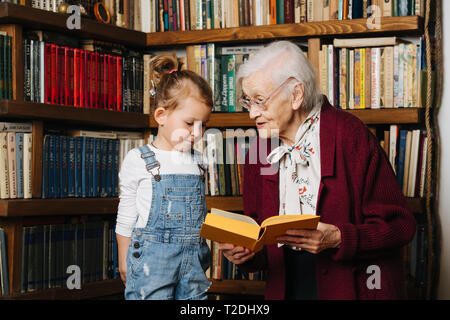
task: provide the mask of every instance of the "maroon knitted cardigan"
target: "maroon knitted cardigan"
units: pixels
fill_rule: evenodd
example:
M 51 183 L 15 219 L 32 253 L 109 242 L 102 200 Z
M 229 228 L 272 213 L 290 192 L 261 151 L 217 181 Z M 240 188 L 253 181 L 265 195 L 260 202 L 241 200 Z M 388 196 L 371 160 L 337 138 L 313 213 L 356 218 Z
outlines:
M 325 98 L 322 107 L 320 123 L 321 180 L 316 209 L 321 218 L 321 222 L 337 226 L 341 232 L 342 243 L 339 249 L 327 249 L 318 254 L 316 258 L 316 274 L 319 299 L 406 299 L 406 288 L 404 278 L 401 248 L 411 241 L 415 233 L 416 223 L 387 158 L 377 139 L 359 119 L 349 113 L 332 107 Z M 273 215 L 278 215 L 279 205 L 279 182 L 278 171 L 271 175 L 261 175 L 261 169 L 270 169 L 270 164 L 258 160 L 258 164 L 246 164 L 244 171 L 244 212 L 259 222 Z M 265 295 L 266 299 L 284 299 L 285 289 L 285 268 L 282 248 L 271 245 L 266 247 L 251 260 L 239 266 L 244 271 L 268 270 Z M 372 265 L 379 266 L 381 280 L 379 289 L 366 285 L 374 271 L 367 267 Z M 270 151 L 267 140 L 256 139 L 250 151 L 265 142 L 268 155 Z

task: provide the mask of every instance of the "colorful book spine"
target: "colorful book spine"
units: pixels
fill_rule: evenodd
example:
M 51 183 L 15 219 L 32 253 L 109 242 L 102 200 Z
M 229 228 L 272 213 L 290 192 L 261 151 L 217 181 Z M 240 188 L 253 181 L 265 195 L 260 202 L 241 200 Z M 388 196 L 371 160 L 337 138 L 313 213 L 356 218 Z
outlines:
M 17 198 L 21 199 L 24 198 L 24 166 L 23 168 L 24 160 L 23 156 L 24 138 L 24 133 L 19 132 L 14 135 L 16 135 L 15 139 L 16 145 L 15 147 L 16 151 L 16 171 L 17 191 Z
M 31 133 L 24 133 L 23 158 L 23 166 L 24 196 L 25 199 L 32 199 L 32 156 L 33 142 Z
M 8 140 L 6 132 L 0 132 L 0 199 L 8 199 L 10 195 L 9 173 L 8 152 Z

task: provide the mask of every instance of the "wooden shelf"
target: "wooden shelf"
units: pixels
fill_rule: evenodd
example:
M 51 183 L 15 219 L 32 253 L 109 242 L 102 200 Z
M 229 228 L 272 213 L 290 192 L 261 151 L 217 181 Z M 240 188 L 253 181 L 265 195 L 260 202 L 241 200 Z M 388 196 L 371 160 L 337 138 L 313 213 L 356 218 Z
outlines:
M 244 295 L 264 295 L 265 287 L 265 281 L 245 280 L 216 280 L 212 279 L 212 284 L 208 292 L 212 294 L 221 294 Z
M 125 287 L 120 279 L 114 279 L 112 280 L 104 280 L 104 281 L 82 284 L 80 290 L 75 289 L 71 290 L 64 288 L 55 288 L 27 293 L 21 293 L 9 296 L 2 297 L 3 300 L 77 300 L 97 298 L 123 294 Z
M 27 293 L 21 293 L 9 296 L 1 297 L 2 300 L 78 300 L 120 295 L 123 294 L 125 287 L 120 279 L 114 279 L 97 282 L 82 284 L 82 289 L 78 290 L 70 290 L 66 288 L 55 288 L 39 291 Z M 253 295 L 264 295 L 265 285 L 265 281 L 241 280 L 211 280 L 212 284 L 208 292 L 208 293 L 213 294 Z
M 27 28 L 38 30 L 46 30 L 63 33 L 69 35 L 79 38 L 90 39 L 95 39 L 114 42 L 134 47 L 146 47 L 146 33 L 118 27 L 111 24 L 103 24 L 93 19 L 81 18 L 81 28 L 78 30 L 70 30 L 67 26 L 67 20 L 69 15 L 65 14 L 61 14 L 35 8 L 17 5 L 10 3 L 0 3 L 0 24 L 19 24 Z
M 35 199 L 25 200 L 21 199 L 15 200 L 0 200 L 0 217 L 21 217 L 44 216 L 79 215 L 90 215 L 117 214 L 117 210 L 119 202 L 119 198 L 67 198 L 65 199 Z M 213 196 L 206 196 L 207 209 L 209 210 L 213 207 L 229 211 L 243 211 L 242 196 Z M 408 203 L 413 213 L 419 213 L 423 212 L 424 200 L 420 198 L 407 198 Z
M 389 33 L 397 35 L 404 33 L 409 34 L 419 33 L 423 31 L 423 19 L 417 16 L 409 16 L 405 17 L 384 17 L 380 18 L 380 28 L 376 28 L 370 29 L 367 24 L 368 19 L 340 20 L 321 22 L 313 22 L 297 24 L 291 24 L 256 26 L 251 26 L 232 28 L 191 31 L 178 31 L 147 33 L 147 46 L 162 46 L 185 45 L 205 43 L 232 42 L 249 42 L 259 40 L 270 40 L 282 38 L 301 38 L 320 37 L 343 36 L 361 36 L 366 35 L 375 36 L 380 33 L 384 35 Z
M 94 125 L 100 127 L 123 128 L 135 129 L 148 128 L 148 115 L 131 112 L 121 112 L 68 106 L 9 100 L 0 100 L 0 116 L 9 118 L 18 119 L 34 120 L 55 121 L 62 123 L 84 125 Z

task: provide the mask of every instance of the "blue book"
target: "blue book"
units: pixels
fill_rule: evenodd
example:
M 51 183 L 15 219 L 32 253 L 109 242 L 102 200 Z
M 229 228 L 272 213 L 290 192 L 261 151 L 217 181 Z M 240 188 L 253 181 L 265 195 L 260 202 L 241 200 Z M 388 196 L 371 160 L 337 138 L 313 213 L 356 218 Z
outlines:
M 82 145 L 81 150 L 81 197 L 86 197 L 87 195 L 87 191 L 88 179 L 87 174 L 88 176 L 88 160 L 87 162 L 88 140 L 90 138 L 84 137 L 82 137 L 81 144 Z
M 118 186 L 119 162 L 119 158 L 120 140 L 116 139 L 117 140 L 113 140 L 113 149 L 112 156 L 113 154 L 112 172 L 112 176 L 111 180 L 112 184 L 112 196 L 117 197 L 118 195 Z
M 24 134 L 19 132 L 18 132 L 15 137 L 16 143 L 16 170 L 17 192 L 17 198 L 24 198 L 24 176 L 23 165 L 24 167 L 23 158 L 23 152 Z
M 48 161 L 49 165 L 48 170 L 48 198 L 55 198 L 55 186 L 54 182 L 55 168 L 55 136 L 51 135 L 53 136 L 49 136 L 49 154 Z
M 87 197 L 92 197 L 93 195 L 93 168 L 94 170 L 93 160 L 94 142 L 94 138 L 88 138 L 88 145 L 87 154 L 86 154 L 88 158 L 87 178 Z
M 69 138 L 65 136 L 61 136 L 60 139 L 60 193 L 60 197 L 63 198 L 67 198 L 68 192 L 67 184 L 68 174 L 68 163 L 67 138 Z
M 102 140 L 104 140 L 105 139 L 94 138 L 93 141 L 93 175 L 92 173 L 93 179 L 93 192 L 92 196 L 95 197 L 99 197 L 100 195 L 101 175 L 100 177 L 101 171 L 101 156 L 102 158 L 101 152 Z
M 356 19 L 363 18 L 363 0 L 353 0 L 352 13 L 352 19 Z
M 101 154 L 100 169 L 101 167 L 100 178 L 100 197 L 106 197 L 107 193 L 106 192 L 106 185 L 107 165 L 107 154 L 108 140 L 106 139 L 101 139 L 101 145 L 100 147 L 102 151 Z
M 343 0 L 339 0 L 338 7 L 338 20 L 343 20 Z
M 49 160 L 49 154 L 50 138 L 47 134 L 44 138 L 42 159 L 43 157 L 42 166 L 42 198 L 45 199 L 49 197 L 48 194 L 49 190 L 48 189 L 48 180 Z
M 405 164 L 406 145 L 407 131 L 408 130 L 400 130 L 399 139 L 398 163 L 397 178 L 397 180 L 399 184 L 401 189 L 403 189 L 403 183 Z
M 4 229 L 0 228 L 0 252 L 1 256 L 0 273 L 0 280 L 1 288 L 0 293 L 4 296 L 8 296 L 9 294 L 9 284 L 8 263 L 6 251 L 6 241 Z
M 53 178 L 54 184 L 54 198 L 60 198 L 61 193 L 60 180 L 61 155 L 60 140 L 60 136 L 55 136 L 54 147 L 54 174 Z
M 108 139 L 108 148 L 106 177 L 106 193 L 107 197 L 111 197 L 112 195 L 112 180 L 111 182 L 112 176 L 112 170 L 113 156 L 112 151 L 113 153 L 113 141 L 112 139 Z
M 67 137 L 68 150 L 67 155 L 67 197 L 74 197 L 75 195 L 75 137 Z
M 82 171 L 83 141 L 84 137 L 76 137 L 74 141 L 75 147 L 75 157 L 74 178 L 74 187 L 75 197 L 81 197 L 82 195 Z

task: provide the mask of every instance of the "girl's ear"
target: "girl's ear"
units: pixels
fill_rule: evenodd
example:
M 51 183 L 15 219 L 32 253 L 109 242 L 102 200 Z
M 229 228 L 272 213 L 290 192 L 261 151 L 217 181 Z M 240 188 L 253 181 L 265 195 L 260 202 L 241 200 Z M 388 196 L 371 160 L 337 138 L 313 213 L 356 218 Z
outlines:
M 302 105 L 304 98 L 304 87 L 303 83 L 299 82 L 297 82 L 294 86 L 293 94 L 293 98 L 292 105 L 293 110 L 299 110 Z
M 158 124 L 158 126 L 164 126 L 165 123 L 167 118 L 168 112 L 165 108 L 159 107 L 155 110 L 154 114 L 154 118 L 155 120 Z

